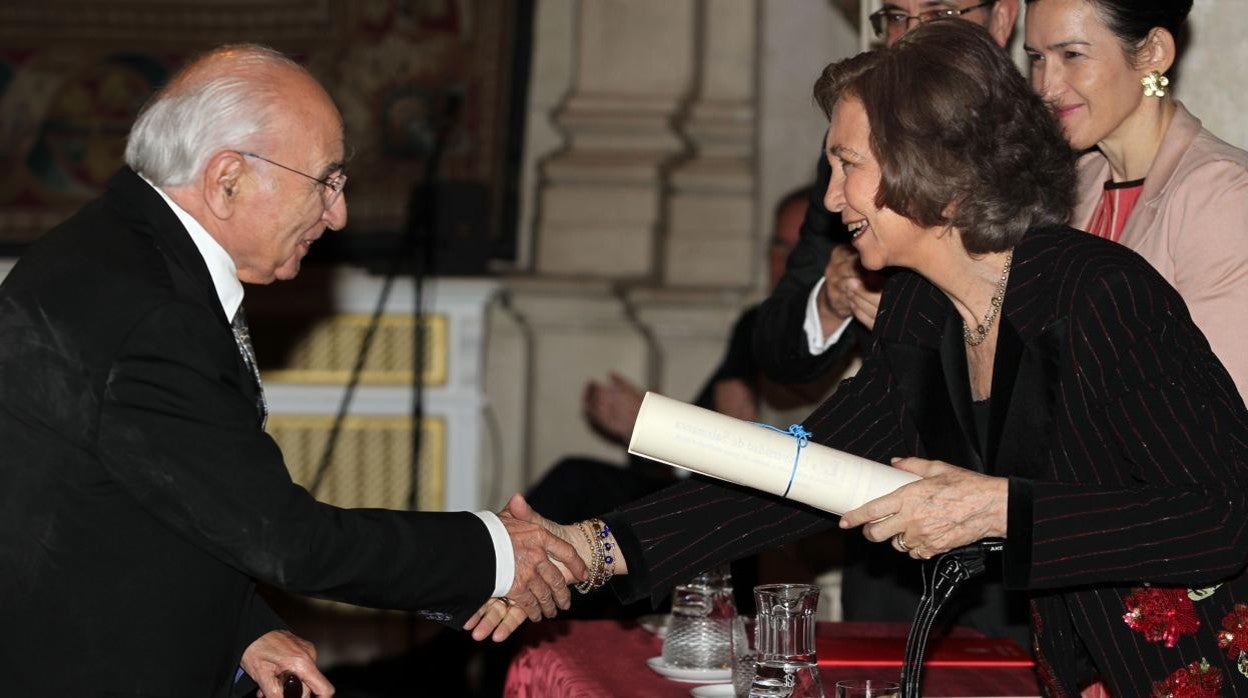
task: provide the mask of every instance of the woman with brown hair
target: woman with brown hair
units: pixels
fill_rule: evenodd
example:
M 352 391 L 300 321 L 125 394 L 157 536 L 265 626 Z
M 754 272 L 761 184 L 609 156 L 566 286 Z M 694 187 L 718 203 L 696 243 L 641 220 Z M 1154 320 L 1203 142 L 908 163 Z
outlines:
M 1045 105 L 983 30 L 962 22 L 934 22 L 916 29 L 892 47 L 830 66 L 818 83 L 816 96 L 831 120 L 826 149 L 835 173 L 825 201 L 855 233 L 853 243 L 867 268 L 898 267 L 884 289 L 872 344 L 861 370 L 803 423 L 819 442 L 918 474 L 921 479 L 845 514 L 839 523 L 914 558 L 927 558 L 987 538 L 1005 538 L 1004 582 L 1029 594 L 1040 677 L 1051 695 L 1076 696 L 1082 684 L 1099 676 L 1115 696 L 1176 695 L 1193 686 L 1248 690 L 1237 664 L 1248 664 L 1248 578 L 1243 570 L 1248 559 L 1248 415 L 1232 381 L 1189 316 L 1182 300 L 1145 260 L 1125 247 L 1063 227 L 1074 201 L 1074 156 Z M 598 538 L 544 521 L 517 498 L 505 514 L 549 525 L 588 559 L 594 585 L 626 573 L 613 584 L 622 598 L 660 597 L 693 572 L 832 526 L 837 518 L 779 498 L 720 483 L 690 480 L 604 515 L 607 527 Z M 505 636 L 524 617 L 492 601 L 470 623 L 477 635 Z

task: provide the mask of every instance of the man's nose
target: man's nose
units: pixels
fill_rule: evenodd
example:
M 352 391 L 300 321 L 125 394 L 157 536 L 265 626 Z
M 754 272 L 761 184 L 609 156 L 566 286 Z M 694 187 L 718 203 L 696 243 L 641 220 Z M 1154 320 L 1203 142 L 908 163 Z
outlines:
M 332 230 L 340 230 L 345 227 L 348 219 L 346 196 L 346 192 L 342 191 L 338 196 L 330 207 L 324 210 L 322 217 L 326 223 L 328 228 Z

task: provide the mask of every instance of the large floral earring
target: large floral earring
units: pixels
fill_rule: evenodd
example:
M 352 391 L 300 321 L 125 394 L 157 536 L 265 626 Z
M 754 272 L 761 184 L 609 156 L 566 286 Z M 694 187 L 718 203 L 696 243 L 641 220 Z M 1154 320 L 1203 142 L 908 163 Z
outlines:
M 1148 73 L 1141 78 L 1141 83 L 1143 87 L 1143 93 L 1145 97 L 1163 97 L 1166 93 L 1165 89 L 1170 83 L 1169 79 L 1159 71 L 1153 70 Z

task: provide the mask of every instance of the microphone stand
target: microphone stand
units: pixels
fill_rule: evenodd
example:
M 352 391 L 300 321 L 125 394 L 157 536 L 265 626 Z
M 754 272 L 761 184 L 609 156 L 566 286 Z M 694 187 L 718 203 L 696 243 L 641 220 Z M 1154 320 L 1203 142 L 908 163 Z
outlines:
M 985 571 L 985 560 L 989 553 L 1002 551 L 1005 543 L 998 539 L 987 539 L 977 543 L 947 552 L 937 558 L 930 578 L 924 565 L 924 591 L 917 608 L 907 640 L 900 679 L 901 698 L 921 698 L 921 688 L 923 661 L 933 625 L 946 604 L 966 581 L 978 576 Z
M 406 258 L 412 261 L 413 288 L 412 418 L 410 475 L 411 479 L 407 505 L 411 511 L 419 508 L 419 466 L 422 443 L 424 405 L 423 398 L 423 372 L 425 364 L 426 332 L 422 319 L 424 314 L 423 282 L 425 275 L 436 271 L 436 236 L 437 206 L 436 185 L 443 155 L 451 131 L 458 118 L 463 99 L 457 94 L 445 93 L 442 113 L 434 121 L 435 135 L 430 153 L 425 164 L 423 180 L 413 188 L 408 203 L 406 228 L 402 243 L 403 254 L 395 256 L 393 265 Z
M 419 457 L 422 444 L 423 398 L 422 372 L 424 364 L 425 332 L 421 321 L 423 306 L 423 277 L 427 270 L 435 270 L 436 250 L 433 231 L 436 215 L 435 185 L 448 136 L 458 116 L 462 101 L 459 95 L 447 94 L 440 118 L 435 121 L 435 139 L 425 166 L 423 179 L 412 188 L 407 207 L 407 222 L 398 241 L 398 248 L 391 257 L 379 296 L 325 445 L 319 464 L 308 489 L 316 497 L 330 466 L 336 445 L 394 282 L 405 261 L 411 261 L 413 270 L 414 316 L 412 388 L 412 411 L 413 423 L 409 469 L 411 480 L 407 504 L 409 509 L 417 509 L 419 489 Z

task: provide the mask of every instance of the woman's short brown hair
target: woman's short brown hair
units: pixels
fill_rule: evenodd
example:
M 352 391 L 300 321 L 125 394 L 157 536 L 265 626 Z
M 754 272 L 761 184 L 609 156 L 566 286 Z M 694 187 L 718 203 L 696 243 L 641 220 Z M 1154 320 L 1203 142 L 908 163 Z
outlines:
M 950 226 L 959 229 L 964 247 L 973 254 L 1011 249 L 1029 228 L 1066 224 L 1073 205 L 1076 179 L 1074 155 L 1046 105 L 1031 89 L 1006 54 L 981 26 L 954 19 L 923 23 L 889 48 L 868 52 L 828 66 L 815 85 L 815 98 L 829 119 L 837 100 L 851 96 L 863 102 L 871 129 L 870 146 L 881 168 L 881 184 L 874 201 L 924 226 Z

